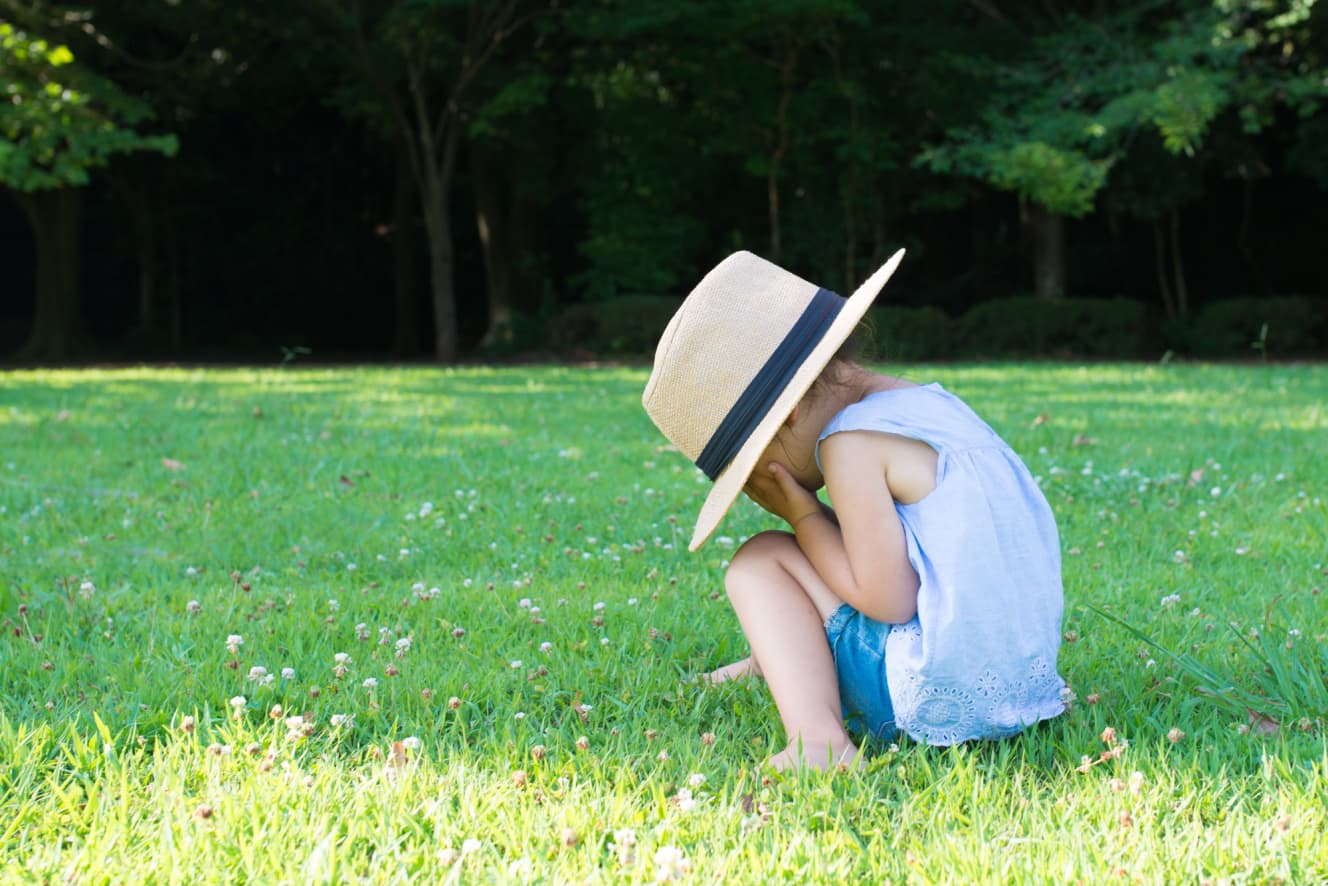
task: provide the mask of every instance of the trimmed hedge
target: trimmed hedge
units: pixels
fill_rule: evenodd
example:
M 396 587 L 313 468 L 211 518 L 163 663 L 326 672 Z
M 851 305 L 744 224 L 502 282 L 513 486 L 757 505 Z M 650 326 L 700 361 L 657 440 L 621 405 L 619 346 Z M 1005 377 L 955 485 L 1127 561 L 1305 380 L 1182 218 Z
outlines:
M 1256 344 L 1261 343 L 1270 355 L 1303 355 L 1328 352 L 1328 298 L 1274 297 L 1270 298 L 1242 298 L 1219 301 L 1203 306 L 1189 328 L 1191 349 L 1201 356 L 1250 356 L 1258 351 Z
M 871 308 L 867 315 L 873 347 L 865 350 L 874 350 L 876 358 L 889 361 L 918 361 L 951 357 L 958 351 L 955 335 L 955 321 L 940 309 L 931 306 L 909 307 L 884 305 Z
M 1071 298 L 1052 302 L 1029 297 L 1018 297 L 985 301 L 966 312 L 957 322 L 957 334 L 962 352 L 974 356 L 1020 357 L 1045 355 L 1094 357 L 1113 356 L 1137 356 L 1150 343 L 1146 308 L 1143 303 L 1127 299 Z
M 881 305 L 871 308 L 866 318 L 875 346 L 864 349 L 885 361 L 912 362 L 925 360 L 1040 357 L 1127 358 L 1159 353 L 1168 348 L 1205 357 L 1248 358 L 1265 322 L 1267 354 L 1281 356 L 1328 354 L 1328 299 L 1300 297 L 1242 298 L 1209 303 L 1187 321 L 1164 324 L 1147 303 L 1130 299 L 1068 298 L 1054 303 L 1030 297 L 1012 297 L 981 302 L 956 319 L 934 306 L 912 307 Z M 631 295 L 570 306 L 556 314 L 543 331 L 545 341 L 563 354 L 650 355 L 680 302 L 675 296 Z
M 659 339 L 681 302 L 678 298 L 650 295 L 629 295 L 570 306 L 552 318 L 550 333 L 553 346 L 562 353 L 587 351 L 599 354 L 653 354 Z

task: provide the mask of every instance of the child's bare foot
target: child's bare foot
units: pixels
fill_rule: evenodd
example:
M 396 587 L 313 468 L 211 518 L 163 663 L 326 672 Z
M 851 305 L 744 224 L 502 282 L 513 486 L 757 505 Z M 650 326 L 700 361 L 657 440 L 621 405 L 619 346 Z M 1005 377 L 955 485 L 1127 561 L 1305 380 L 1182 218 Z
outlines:
M 783 750 L 766 761 L 768 765 L 779 771 L 787 771 L 807 767 L 826 771 L 831 768 L 850 769 L 860 768 L 865 765 L 858 748 L 846 737 L 826 740 L 796 740 Z
M 699 676 L 698 681 L 702 683 L 715 684 L 738 678 L 750 676 L 761 676 L 761 670 L 751 656 Z

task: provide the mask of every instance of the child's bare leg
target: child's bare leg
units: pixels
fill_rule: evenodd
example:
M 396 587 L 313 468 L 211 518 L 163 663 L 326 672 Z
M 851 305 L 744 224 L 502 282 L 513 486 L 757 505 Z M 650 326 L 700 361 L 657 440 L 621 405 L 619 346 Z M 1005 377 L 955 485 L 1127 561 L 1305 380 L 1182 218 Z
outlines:
M 765 532 L 748 540 L 736 554 L 725 577 L 728 594 L 757 662 L 774 696 L 790 745 L 768 761 L 779 769 L 805 764 L 822 768 L 852 759 L 857 751 L 843 726 L 841 702 L 834 665 L 824 630 L 825 620 L 842 604 L 821 580 L 791 535 L 784 532 Z
M 760 667 L 753 656 L 747 657 L 701 675 L 700 680 L 706 683 L 717 683 L 748 676 L 761 676 Z

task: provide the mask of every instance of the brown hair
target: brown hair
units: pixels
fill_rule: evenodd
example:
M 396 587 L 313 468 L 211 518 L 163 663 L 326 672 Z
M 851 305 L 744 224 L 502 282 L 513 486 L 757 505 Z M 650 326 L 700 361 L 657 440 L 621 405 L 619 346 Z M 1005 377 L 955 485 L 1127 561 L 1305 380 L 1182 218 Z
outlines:
M 823 396 L 827 388 L 842 384 L 848 371 L 858 368 L 861 361 L 870 358 L 868 344 L 873 336 L 873 330 L 869 322 L 864 319 L 844 341 L 840 347 L 808 389 L 807 396 L 814 400 Z

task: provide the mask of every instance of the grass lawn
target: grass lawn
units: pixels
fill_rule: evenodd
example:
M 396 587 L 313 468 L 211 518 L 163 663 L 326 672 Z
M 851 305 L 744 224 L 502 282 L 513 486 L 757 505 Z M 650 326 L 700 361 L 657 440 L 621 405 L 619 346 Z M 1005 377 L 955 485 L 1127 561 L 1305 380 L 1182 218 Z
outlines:
M 769 777 L 758 764 L 784 743 L 773 705 L 758 681 L 699 688 L 688 676 L 746 653 L 722 589 L 722 567 L 740 540 L 771 520 L 743 501 L 709 547 L 689 556 L 685 544 L 706 483 L 656 432 L 639 406 L 643 368 L 41 371 L 0 375 L 0 879 L 51 882 L 649 882 L 674 876 L 697 882 L 1323 882 L 1328 880 L 1328 652 L 1328 366 L 1016 365 L 918 367 L 909 377 L 943 382 L 1001 431 L 1039 477 L 1061 523 L 1067 598 L 1060 669 L 1079 697 L 1070 712 L 1011 741 L 947 748 L 873 745 L 863 772 Z

